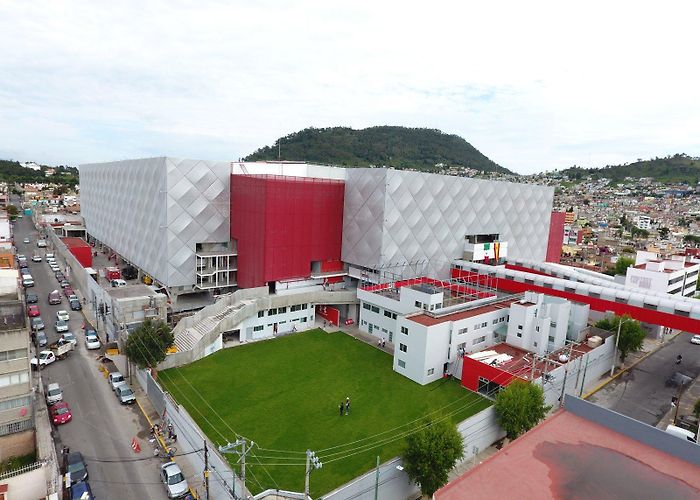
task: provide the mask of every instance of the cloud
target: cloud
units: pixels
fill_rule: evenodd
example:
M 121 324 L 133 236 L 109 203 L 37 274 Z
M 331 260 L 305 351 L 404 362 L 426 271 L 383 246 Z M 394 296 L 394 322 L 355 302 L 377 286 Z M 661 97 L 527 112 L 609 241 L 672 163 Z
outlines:
M 555 2 L 354 2 L 348 5 L 334 2 L 175 2 L 166 0 L 143 2 L 10 2 L 1 4 L 0 61 L 0 156 L 51 163 L 76 163 L 155 155 L 234 160 L 284 135 L 309 126 L 368 126 L 386 124 L 432 127 L 462 136 L 494 161 L 522 173 L 578 165 L 595 166 L 678 152 L 700 155 L 700 103 L 696 82 L 694 21 L 700 9 L 693 3 L 589 2 L 578 4 Z

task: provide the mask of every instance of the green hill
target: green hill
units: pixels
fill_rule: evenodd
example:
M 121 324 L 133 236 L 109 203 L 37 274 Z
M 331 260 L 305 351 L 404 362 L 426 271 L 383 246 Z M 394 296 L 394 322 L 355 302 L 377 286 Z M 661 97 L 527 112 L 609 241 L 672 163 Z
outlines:
M 448 167 L 466 167 L 482 171 L 492 172 L 513 173 L 489 159 L 461 137 L 444 133 L 438 130 L 421 128 L 410 128 L 394 126 L 380 126 L 357 130 L 345 127 L 321 128 L 308 128 L 279 139 L 272 145 L 261 148 L 244 159 L 245 161 L 278 160 L 278 142 L 281 160 L 300 161 L 350 167 L 375 166 L 388 166 L 401 169 L 408 168 L 423 170 L 434 170 L 437 164 L 443 164 Z
M 658 182 L 671 183 L 687 183 L 694 186 L 700 179 L 700 158 L 690 156 L 683 154 L 677 154 L 672 156 L 639 161 L 628 164 L 612 166 L 607 166 L 603 168 L 586 169 L 579 167 L 573 167 L 560 172 L 572 179 L 580 179 L 589 176 L 596 178 L 607 178 L 613 181 L 621 181 L 628 177 L 636 179 L 647 177 L 652 178 Z
M 45 183 L 49 182 L 57 184 L 65 184 L 73 186 L 78 183 L 78 172 L 76 168 L 60 166 L 58 167 L 49 167 L 41 165 L 41 170 L 34 170 L 20 166 L 20 162 L 8 160 L 0 160 L 0 182 L 33 183 Z M 49 168 L 53 168 L 56 172 L 52 177 L 46 177 L 44 172 Z

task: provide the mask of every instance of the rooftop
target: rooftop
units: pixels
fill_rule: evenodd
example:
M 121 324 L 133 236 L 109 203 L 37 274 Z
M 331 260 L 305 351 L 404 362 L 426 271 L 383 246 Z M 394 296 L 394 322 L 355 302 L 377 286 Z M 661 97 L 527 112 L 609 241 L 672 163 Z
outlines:
M 560 410 L 553 416 L 511 443 L 499 452 L 439 490 L 433 497 L 437 500 L 446 500 L 511 498 L 700 498 L 700 468 L 687 461 L 619 433 L 608 427 L 565 410 Z M 641 431 L 653 434 L 661 431 L 637 422 L 644 427 Z M 659 436 L 670 439 L 674 436 Z
M 160 295 L 148 286 L 143 284 L 135 284 L 133 285 L 129 285 L 122 287 L 108 288 L 107 290 L 110 296 L 118 299 L 123 298 L 148 297 Z
M 443 316 L 437 316 L 424 313 L 420 313 L 408 317 L 410 320 L 425 326 L 431 326 L 447 322 L 453 322 L 502 309 L 508 309 L 512 303 L 517 301 L 517 298 L 511 299 L 481 306 L 453 313 L 447 314 Z

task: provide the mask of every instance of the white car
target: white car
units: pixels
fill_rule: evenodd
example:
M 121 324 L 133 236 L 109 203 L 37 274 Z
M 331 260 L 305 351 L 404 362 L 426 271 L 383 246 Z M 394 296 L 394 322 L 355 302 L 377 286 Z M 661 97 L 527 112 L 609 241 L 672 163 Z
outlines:
M 161 466 L 161 479 L 166 488 L 167 492 L 168 498 L 180 498 L 186 495 L 189 491 L 189 487 L 185 477 L 178 465 L 174 462 L 167 462 Z
M 26 236 L 23 240 L 24 245 L 25 244 L 29 244 L 30 243 L 30 239 L 27 237 Z
M 86 346 L 88 350 L 99 349 L 101 345 L 99 339 L 96 335 L 92 334 L 90 334 L 85 337 L 85 340 Z
M 70 342 L 74 346 L 78 345 L 77 344 L 77 339 L 73 333 L 69 331 L 64 332 L 61 337 L 64 341 Z
M 61 389 L 58 383 L 52 383 L 48 385 L 46 395 L 47 403 L 50 405 L 58 402 L 63 400 L 63 394 Z
M 42 261 L 42 257 L 39 255 L 35 255 L 37 254 L 33 255 L 32 260 L 34 262 L 40 262 Z
M 57 333 L 66 332 L 69 330 L 68 325 L 65 321 L 57 320 L 55 324 L 55 329 Z
M 690 340 L 691 343 L 700 345 L 700 335 L 693 335 Z
M 60 310 L 56 312 L 57 320 L 62 321 L 69 321 L 69 313 L 65 310 Z

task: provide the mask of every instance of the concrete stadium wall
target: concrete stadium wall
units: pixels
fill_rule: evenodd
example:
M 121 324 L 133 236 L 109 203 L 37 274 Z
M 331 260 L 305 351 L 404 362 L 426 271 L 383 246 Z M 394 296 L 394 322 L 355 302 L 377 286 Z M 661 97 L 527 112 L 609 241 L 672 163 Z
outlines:
M 187 462 L 190 469 L 197 472 L 199 478 L 204 468 L 204 454 L 202 450 L 205 439 L 204 434 L 184 408 L 173 400 L 161 387 L 147 370 L 135 370 L 137 380 L 153 405 L 160 415 L 173 424 L 177 439 L 178 454 L 188 454 L 177 458 L 178 463 Z M 219 453 L 215 445 L 207 439 L 209 452 L 208 456 L 210 468 L 210 498 L 222 499 L 233 498 L 244 498 L 242 484 L 227 462 Z M 236 481 L 235 497 L 231 490 L 234 477 Z M 203 410 L 211 420 L 216 418 L 208 411 Z M 235 441 L 235 436 L 231 435 L 230 439 Z M 197 492 L 203 496 L 204 490 Z

